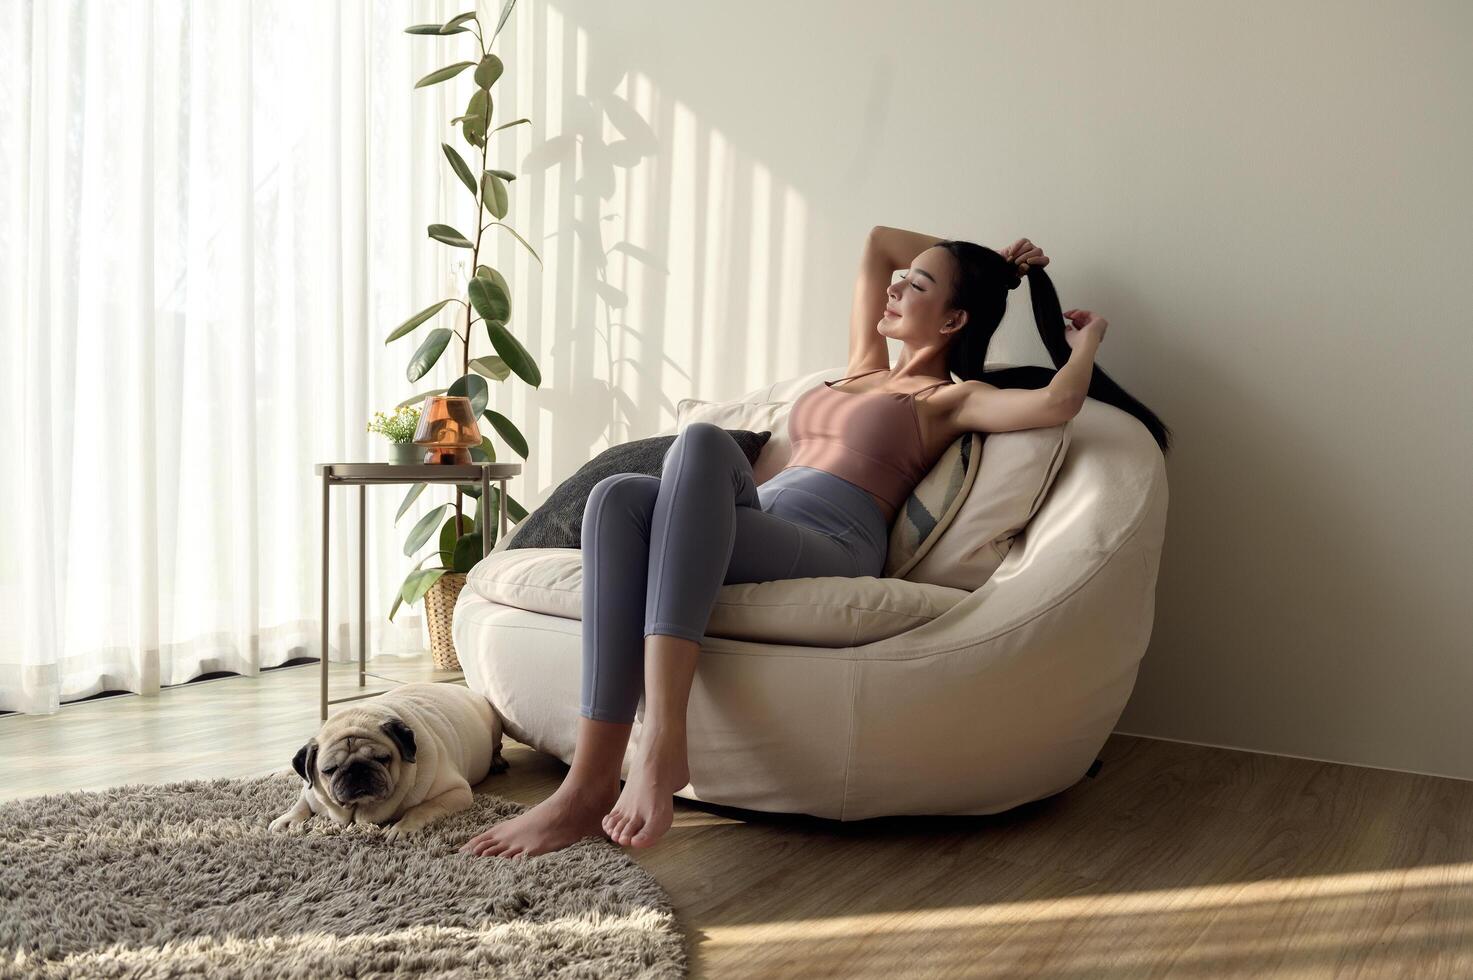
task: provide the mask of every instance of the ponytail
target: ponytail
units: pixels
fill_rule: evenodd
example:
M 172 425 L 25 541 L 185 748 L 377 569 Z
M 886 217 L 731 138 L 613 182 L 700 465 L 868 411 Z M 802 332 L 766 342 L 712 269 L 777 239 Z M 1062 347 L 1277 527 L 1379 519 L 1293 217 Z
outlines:
M 957 271 L 951 306 L 967 311 L 968 320 L 947 351 L 947 367 L 951 373 L 965 380 L 978 380 L 998 388 L 1041 388 L 1047 386 L 1073 353 L 1065 336 L 1064 318 L 1058 296 L 1050 278 L 1040 266 L 1027 267 L 1034 318 L 1041 340 L 1056 368 L 1022 366 L 990 370 L 983 369 L 988 347 L 1005 311 L 1007 292 L 1019 283 L 1017 266 L 993 250 L 967 241 L 943 241 L 934 246 L 947 249 L 955 258 Z M 1164 454 L 1171 449 L 1171 431 L 1152 410 L 1121 388 L 1096 362 L 1093 366 L 1087 396 L 1112 405 L 1134 416 L 1146 427 Z

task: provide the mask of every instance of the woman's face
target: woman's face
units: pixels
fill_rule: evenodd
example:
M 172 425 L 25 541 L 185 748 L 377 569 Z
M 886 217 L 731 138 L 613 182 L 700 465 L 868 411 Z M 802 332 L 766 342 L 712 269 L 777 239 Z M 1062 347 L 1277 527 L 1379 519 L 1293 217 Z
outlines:
M 963 311 L 948 308 L 946 304 L 952 290 L 952 278 L 955 272 L 955 260 L 947 249 L 934 247 L 921 253 L 887 290 L 887 309 L 877 328 L 882 335 L 900 340 L 914 347 L 932 346 L 947 341 L 952 334 L 964 324 L 966 315 Z

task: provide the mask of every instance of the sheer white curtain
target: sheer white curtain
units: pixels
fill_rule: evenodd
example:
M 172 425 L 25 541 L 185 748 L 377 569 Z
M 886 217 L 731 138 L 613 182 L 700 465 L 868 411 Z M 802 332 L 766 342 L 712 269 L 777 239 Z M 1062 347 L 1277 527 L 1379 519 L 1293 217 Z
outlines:
M 450 85 L 414 90 L 413 81 L 439 66 L 469 57 L 463 38 L 427 39 L 402 33 L 410 23 L 447 19 L 472 3 L 249 0 L 138 0 L 108 3 L 10 0 L 0 9 L 0 367 L 9 419 L 0 495 L 0 710 L 43 713 L 107 689 L 151 693 L 214 670 L 251 675 L 295 657 L 319 655 L 320 484 L 311 469 L 316 462 L 383 458 L 382 437 L 364 431 L 374 411 L 453 380 L 449 360 L 412 386 L 403 374 L 412 341 L 382 344 L 392 327 L 453 288 L 452 250 L 427 239 L 425 225 L 453 216 L 440 140 L 457 142 Z M 393 516 L 407 488 L 379 487 L 368 491 L 370 643 L 389 652 L 424 648 L 421 606 L 402 608 L 391 625 L 386 613 L 409 566 L 400 546 L 412 520 L 451 491 L 432 486 L 396 527 Z M 357 489 L 333 491 L 332 660 L 357 659 Z

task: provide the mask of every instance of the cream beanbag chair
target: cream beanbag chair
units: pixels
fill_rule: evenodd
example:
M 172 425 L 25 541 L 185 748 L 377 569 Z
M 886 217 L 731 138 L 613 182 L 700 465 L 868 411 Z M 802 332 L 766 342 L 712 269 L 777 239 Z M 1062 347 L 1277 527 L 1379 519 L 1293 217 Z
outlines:
M 687 723 L 691 781 L 677 796 L 750 809 L 853 820 L 890 814 L 989 814 L 1061 792 L 1084 776 L 1125 707 L 1151 633 L 1167 506 L 1164 458 L 1149 432 L 1131 415 L 1090 398 L 1077 417 L 1056 430 L 984 434 L 975 473 L 938 527 L 896 577 L 824 577 L 722 586 L 712 613 L 693 684 Z M 453 637 L 468 685 L 494 704 L 510 737 L 571 763 L 577 727 L 581 676 L 581 550 L 507 548 L 513 530 L 469 574 L 454 611 Z M 762 387 L 727 404 L 682 405 L 680 422 L 763 419 L 774 434 L 754 468 L 759 484 L 772 476 L 789 458 L 785 410 L 808 386 L 844 375 L 841 366 Z M 641 701 L 620 775 L 627 776 L 644 733 Z

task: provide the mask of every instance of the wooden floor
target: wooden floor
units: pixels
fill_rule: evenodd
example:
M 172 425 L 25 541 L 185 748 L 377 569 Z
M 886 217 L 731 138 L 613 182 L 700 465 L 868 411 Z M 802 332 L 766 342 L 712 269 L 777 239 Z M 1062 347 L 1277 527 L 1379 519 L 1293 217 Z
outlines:
M 655 876 L 671 895 L 687 935 L 695 977 L 1378 977 L 1473 977 L 1473 783 L 1116 735 L 1104 746 L 1099 774 L 1050 799 L 988 817 L 883 819 L 848 824 L 677 802 L 675 826 L 656 847 L 625 852 Z M 291 755 L 318 728 L 316 663 L 248 678 L 232 677 L 165 690 L 157 698 L 119 697 L 67 705 L 56 716 L 0 716 L 0 797 L 289 770 Z M 567 769 L 560 761 L 508 740 L 509 773 L 492 777 L 480 788 L 530 806 L 551 793 Z M 380 659 L 369 669 L 406 680 L 445 678 L 420 662 Z M 333 697 L 355 693 L 356 667 L 333 665 Z

